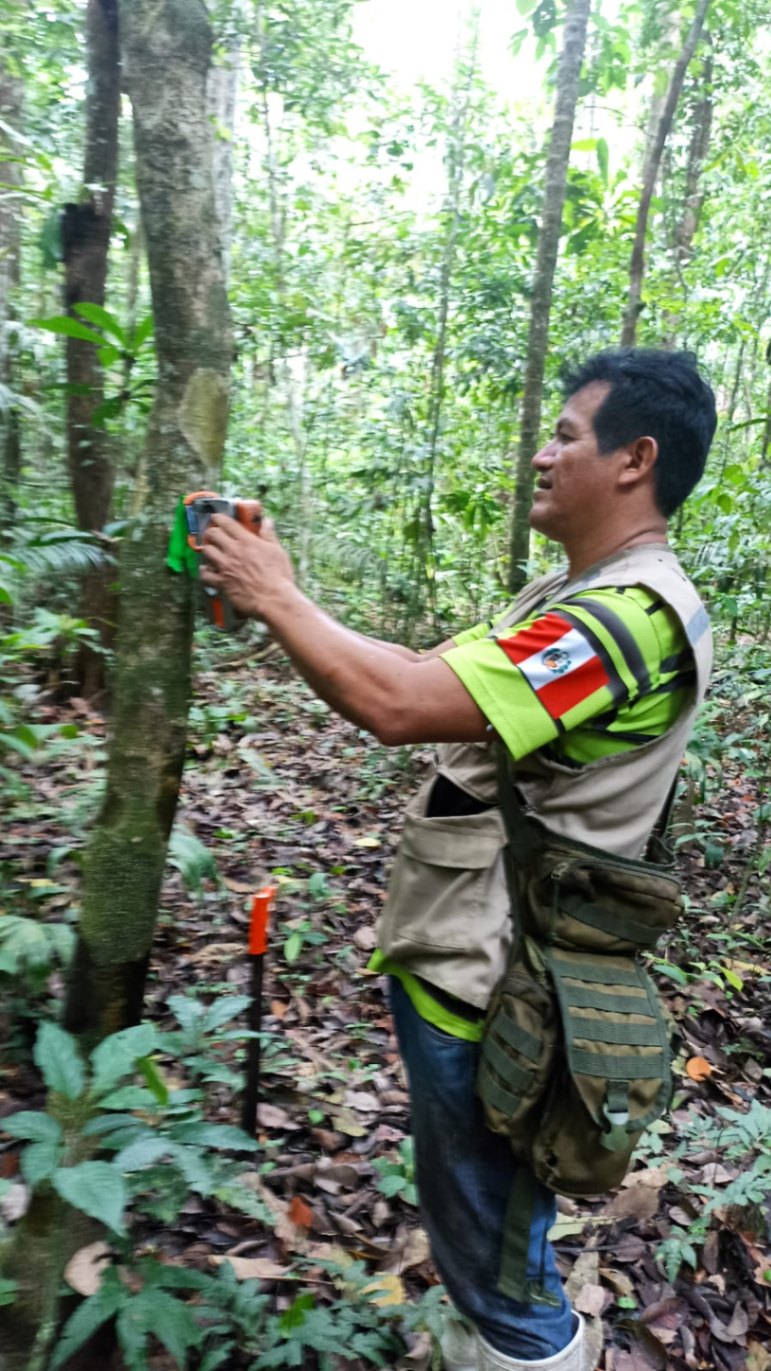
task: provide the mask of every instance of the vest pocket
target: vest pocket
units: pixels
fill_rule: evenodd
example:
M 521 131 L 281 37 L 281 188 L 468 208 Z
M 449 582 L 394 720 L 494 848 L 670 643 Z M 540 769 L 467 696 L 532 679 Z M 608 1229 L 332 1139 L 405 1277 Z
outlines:
M 418 813 L 407 811 L 402 838 L 390 881 L 388 897 L 383 913 L 381 943 L 387 951 L 388 932 L 398 930 L 398 936 L 418 945 L 454 951 L 465 951 L 475 944 L 475 925 L 489 919 L 491 907 L 496 911 L 505 892 L 497 860 L 506 842 L 502 822 L 498 810 L 489 810 L 479 814 L 429 819 Z

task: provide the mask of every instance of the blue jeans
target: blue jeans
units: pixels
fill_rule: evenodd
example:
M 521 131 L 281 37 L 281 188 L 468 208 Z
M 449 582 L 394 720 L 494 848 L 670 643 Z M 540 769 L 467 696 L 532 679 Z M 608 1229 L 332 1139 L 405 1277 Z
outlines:
M 507 1200 L 519 1166 L 506 1140 L 489 1129 L 474 1089 L 480 1046 L 453 1037 L 421 1019 L 400 982 L 391 977 L 391 1002 L 399 1045 L 409 1079 L 417 1179 L 422 1215 L 439 1275 L 456 1307 L 477 1327 L 486 1341 L 503 1354 L 523 1361 L 544 1359 L 566 1348 L 573 1336 L 576 1323 L 563 1291 L 547 1232 L 554 1220 L 556 1207 L 553 1195 L 540 1186 L 532 1217 L 528 1255 L 528 1278 L 544 1286 L 557 1303 L 518 1303 L 497 1289 Z

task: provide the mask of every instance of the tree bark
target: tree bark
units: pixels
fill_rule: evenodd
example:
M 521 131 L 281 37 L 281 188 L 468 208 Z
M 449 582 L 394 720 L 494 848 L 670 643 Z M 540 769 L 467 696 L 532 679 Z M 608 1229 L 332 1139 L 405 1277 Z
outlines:
M 686 288 L 683 272 L 691 256 L 692 245 L 698 226 L 704 198 L 702 174 L 709 150 L 713 117 L 713 63 L 711 56 L 705 61 L 702 94 L 692 113 L 692 128 L 687 160 L 685 190 L 681 216 L 677 225 L 673 250 L 674 269 L 684 295 Z M 681 316 L 680 311 L 668 312 L 665 317 L 665 327 L 662 343 L 663 347 L 674 347 Z
M 225 439 L 232 344 L 212 184 L 211 145 L 205 115 L 205 89 L 211 49 L 211 33 L 203 0 L 124 0 L 121 11 L 126 76 L 133 107 L 137 176 L 150 273 L 159 375 L 156 399 L 138 469 L 132 521 L 124 539 L 121 573 L 122 587 L 106 799 L 86 854 L 83 909 L 66 1013 L 68 1027 L 96 1038 L 139 1020 L 144 986 L 167 850 L 184 760 L 189 696 L 193 606 L 190 581 L 165 569 L 165 553 L 176 502 L 186 491 L 210 486 L 218 471 Z
M 233 136 L 238 96 L 240 51 L 235 43 L 228 50 L 224 62 L 210 69 L 207 85 L 207 103 L 212 139 L 213 179 L 215 201 L 220 230 L 220 238 L 226 285 L 229 281 L 232 231 L 233 197 Z
M 520 589 L 526 578 L 524 566 L 528 558 L 530 535 L 528 516 L 532 493 L 531 460 L 539 445 L 543 384 L 549 329 L 552 291 L 557 259 L 572 135 L 585 47 L 591 0 L 574 0 L 565 20 L 565 35 L 557 73 L 557 96 L 546 167 L 543 207 L 532 293 L 516 477 L 511 546 L 510 587 L 513 593 Z
M 13 190 L 22 184 L 18 161 L 0 159 L 0 389 L 0 441 L 2 445 L 2 460 L 0 466 L 0 519 L 4 528 L 14 523 L 16 505 L 15 494 L 21 467 L 21 450 L 19 412 L 13 398 L 14 386 L 13 354 L 11 340 L 12 325 L 15 318 L 14 296 L 20 284 L 20 206 Z M 23 83 L 0 59 L 0 117 L 8 129 L 20 131 L 22 117 Z M 10 142 L 9 134 L 5 133 L 2 137 Z
M 78 203 L 65 204 L 62 217 L 62 240 L 67 310 L 77 318 L 73 306 L 84 301 L 104 306 L 118 159 L 118 128 L 120 93 L 118 0 L 89 0 L 86 17 L 88 81 L 86 140 L 83 177 L 84 194 Z M 93 423 L 94 412 L 104 399 L 102 368 L 95 343 L 68 337 L 66 350 L 68 387 L 67 420 L 69 466 L 78 527 L 84 530 L 101 530 L 110 517 L 113 483 L 113 467 L 105 429 Z M 109 587 L 114 578 L 114 568 L 107 566 L 86 573 L 80 610 L 92 627 L 99 629 L 104 647 L 112 645 L 115 607 Z M 76 670 L 80 692 L 91 697 L 104 687 L 104 656 L 85 646 L 80 652 Z
M 465 63 L 458 62 L 451 123 L 447 139 L 448 182 L 443 214 L 446 227 L 440 267 L 437 332 L 432 356 L 429 398 L 426 419 L 427 461 L 418 503 L 414 570 L 407 628 L 407 641 L 411 640 L 417 618 L 423 606 L 421 590 L 425 586 L 434 632 L 438 630 L 436 596 L 436 560 L 433 509 L 436 474 L 445 390 L 444 381 L 453 271 L 455 266 L 461 210 L 472 88 L 476 74 L 479 37 L 479 10 L 475 14 Z
M 663 152 L 673 121 L 688 66 L 694 54 L 700 38 L 710 0 L 699 0 L 699 4 L 682 50 L 673 70 L 657 132 L 644 166 L 643 181 L 637 214 L 634 240 L 630 264 L 630 283 L 621 336 L 621 346 L 634 346 L 638 319 L 643 307 L 642 290 L 645 267 L 645 245 L 649 213 Z

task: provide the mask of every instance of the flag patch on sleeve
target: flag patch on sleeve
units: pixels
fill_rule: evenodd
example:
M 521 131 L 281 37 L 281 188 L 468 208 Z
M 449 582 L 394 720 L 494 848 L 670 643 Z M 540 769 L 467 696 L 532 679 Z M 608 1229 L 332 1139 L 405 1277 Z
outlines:
M 558 719 L 603 687 L 610 684 L 610 678 L 603 662 L 594 647 L 583 633 L 555 612 L 546 614 L 527 627 L 507 637 L 497 637 L 496 642 L 527 680 L 541 703 L 553 719 Z

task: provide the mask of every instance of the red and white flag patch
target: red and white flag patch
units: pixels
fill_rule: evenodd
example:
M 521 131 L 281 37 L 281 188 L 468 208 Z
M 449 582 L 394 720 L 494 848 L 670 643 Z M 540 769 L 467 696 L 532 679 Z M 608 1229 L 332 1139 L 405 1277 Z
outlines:
M 498 637 L 497 643 L 525 677 L 550 716 L 557 720 L 611 681 L 603 662 L 586 636 L 558 614 L 551 612 L 509 637 Z

